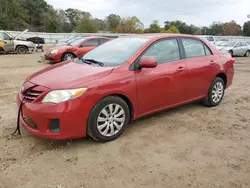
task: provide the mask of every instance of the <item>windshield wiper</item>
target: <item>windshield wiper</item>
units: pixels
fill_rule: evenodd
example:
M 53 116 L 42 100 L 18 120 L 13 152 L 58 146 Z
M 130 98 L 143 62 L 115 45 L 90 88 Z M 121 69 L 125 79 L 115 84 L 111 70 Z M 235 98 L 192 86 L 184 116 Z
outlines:
M 93 59 L 85 59 L 81 58 L 82 61 L 88 64 L 95 63 L 93 64 L 97 64 L 101 66 L 105 66 L 103 65 L 105 64 L 99 61 L 97 61 Z

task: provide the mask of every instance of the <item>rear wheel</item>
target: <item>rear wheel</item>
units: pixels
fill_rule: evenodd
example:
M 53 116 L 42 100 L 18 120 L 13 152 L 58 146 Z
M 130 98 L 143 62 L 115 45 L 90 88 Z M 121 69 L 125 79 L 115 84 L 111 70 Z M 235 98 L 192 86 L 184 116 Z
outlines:
M 250 55 L 250 50 L 248 50 L 245 54 L 246 57 L 249 57 Z
M 87 127 L 87 132 L 90 137 L 97 141 L 106 142 L 111 141 L 117 138 L 121 135 L 129 121 L 130 117 L 130 113 L 129 108 L 127 104 L 124 100 L 119 97 L 115 96 L 110 96 L 103 99 L 95 105 L 91 112 L 90 113 L 88 120 Z
M 62 60 L 62 61 L 71 60 L 75 59 L 76 58 L 75 54 L 71 53 L 65 53 L 64 55 L 63 53 Z
M 20 54 L 26 54 L 28 50 L 27 49 L 25 46 L 18 46 L 16 49 L 17 53 Z
M 225 83 L 222 78 L 218 77 L 216 77 L 212 83 L 208 91 L 208 95 L 207 96 L 203 101 L 203 102 L 206 106 L 210 106 L 211 107 L 219 105 L 222 100 L 224 96 L 225 87 Z
M 229 52 L 233 58 L 233 51 L 231 49 Z

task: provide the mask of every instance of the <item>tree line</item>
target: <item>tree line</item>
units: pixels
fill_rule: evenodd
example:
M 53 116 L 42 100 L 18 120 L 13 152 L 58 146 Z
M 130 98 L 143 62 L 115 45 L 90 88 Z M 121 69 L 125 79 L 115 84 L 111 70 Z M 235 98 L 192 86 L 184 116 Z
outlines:
M 146 29 L 140 19 L 135 16 L 127 17 L 125 18 L 115 14 L 110 14 L 104 20 L 93 17 L 90 13 L 76 9 L 69 8 L 65 10 L 61 9 L 56 9 L 44 0 L 0 0 L 0 29 L 5 30 L 11 30 L 20 31 L 28 28 L 30 31 L 59 33 L 63 32 L 67 33 L 71 32 L 88 33 L 103 32 L 122 33 L 178 33 L 200 35 L 229 35 L 238 36 L 242 35 L 246 36 L 250 36 L 250 21 L 247 21 L 242 27 L 233 20 L 225 23 L 219 22 L 214 22 L 207 27 L 199 27 L 191 24 L 191 25 L 179 20 L 173 21 L 164 21 L 164 27 L 161 27 L 159 22 L 155 19 Z

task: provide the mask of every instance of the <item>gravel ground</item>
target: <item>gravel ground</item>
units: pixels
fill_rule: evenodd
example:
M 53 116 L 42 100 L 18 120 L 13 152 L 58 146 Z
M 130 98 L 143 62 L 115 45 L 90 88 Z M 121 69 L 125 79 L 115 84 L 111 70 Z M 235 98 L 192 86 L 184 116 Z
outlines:
M 21 188 L 73 188 L 88 187 L 92 188 L 101 187 L 137 188 L 141 187 L 150 188 L 154 187 L 183 188 L 191 187 L 208 188 L 214 187 L 227 188 L 250 188 L 250 115 L 250 58 L 236 58 L 234 83 L 226 92 L 225 97 L 220 106 L 213 108 L 208 108 L 196 103 L 186 105 L 182 107 L 153 115 L 139 120 L 128 126 L 124 133 L 119 139 L 109 143 L 101 144 L 88 139 L 80 139 L 72 141 L 51 141 L 35 137 L 22 128 L 22 136 L 11 136 L 16 124 L 17 108 L 15 101 L 16 94 L 21 84 L 27 76 L 49 65 L 36 63 L 42 53 L 36 53 L 27 55 L 0 55 L 0 139 L 0 187 Z

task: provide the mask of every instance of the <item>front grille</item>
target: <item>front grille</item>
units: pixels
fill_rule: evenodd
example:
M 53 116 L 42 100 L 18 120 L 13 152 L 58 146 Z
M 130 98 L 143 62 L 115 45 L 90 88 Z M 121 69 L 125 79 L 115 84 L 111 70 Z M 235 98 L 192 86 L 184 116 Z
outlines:
M 34 121 L 31 119 L 25 116 L 23 117 L 25 122 L 32 128 L 37 130 L 38 128 Z
M 31 102 L 35 100 L 36 99 L 41 95 L 42 91 L 38 91 L 33 89 L 29 90 L 24 94 L 24 100 L 27 101 Z

